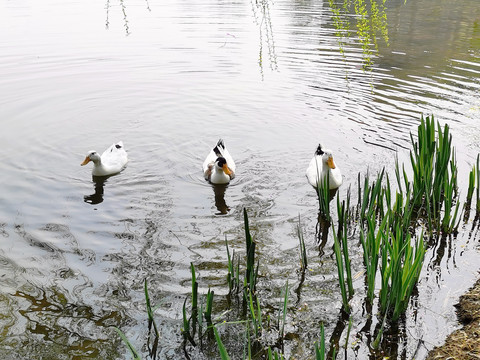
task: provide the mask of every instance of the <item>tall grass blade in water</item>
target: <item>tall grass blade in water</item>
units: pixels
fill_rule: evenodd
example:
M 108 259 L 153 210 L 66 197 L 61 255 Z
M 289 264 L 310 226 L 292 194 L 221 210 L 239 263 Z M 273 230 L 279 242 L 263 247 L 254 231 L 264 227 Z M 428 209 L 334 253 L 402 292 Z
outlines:
M 248 215 L 246 209 L 244 209 L 244 222 L 246 243 L 247 259 L 247 264 L 245 280 L 246 283 L 253 292 L 256 286 L 256 282 L 255 259 L 255 247 L 256 245 L 252 238 L 250 233 Z
M 476 167 L 476 182 L 477 186 L 476 191 L 476 213 L 479 214 L 480 212 L 480 153 L 478 156 L 477 154 Z
M 396 230 L 390 234 L 390 241 L 386 241 L 382 251 L 382 266 L 381 270 L 382 280 L 382 287 L 380 291 L 380 307 L 383 314 L 391 311 L 391 320 L 395 321 L 406 311 L 409 299 L 415 285 L 417 284 L 423 264 L 425 249 L 422 233 L 414 246 L 412 243 L 410 233 L 406 232 L 397 224 Z
M 317 342 L 315 342 L 315 359 L 318 360 L 325 360 L 325 338 L 324 325 L 325 324 L 321 323 L 320 343 L 320 347 L 319 347 Z
M 319 204 L 319 212 L 322 217 L 329 223 L 331 221 L 330 210 L 330 199 L 329 178 L 329 171 L 326 175 L 322 180 L 318 174 L 319 181 L 317 183 L 317 188 L 316 188 Z
M 219 351 L 221 359 L 224 360 L 230 360 L 230 358 L 222 341 L 215 326 L 213 326 L 213 328 L 214 334 Z
M 147 312 L 148 320 L 148 335 L 147 344 L 149 349 L 150 355 L 152 359 L 156 359 L 157 350 L 158 346 L 159 338 L 159 332 L 156 323 L 154 319 L 154 312 L 152 308 L 148 291 L 147 281 L 145 278 L 144 287 L 144 291 L 145 295 Z M 150 348 L 150 335 L 152 331 L 152 327 L 154 335 L 153 345 Z
M 351 269 L 351 262 L 349 257 L 348 248 L 348 226 L 347 222 L 348 212 L 348 208 L 345 203 L 345 200 L 340 203 L 338 195 L 337 197 L 337 207 L 339 222 L 338 238 L 342 240 L 342 249 L 344 260 L 346 276 L 347 276 L 347 282 L 349 295 L 350 299 L 354 294 L 353 283 Z
M 468 211 L 470 209 L 473 196 L 473 193 L 475 189 L 476 177 L 476 172 L 477 172 L 475 164 L 474 164 L 472 169 L 469 174 L 469 184 L 466 198 L 466 202 L 465 206 Z M 477 157 L 477 163 L 478 161 L 478 155 Z M 478 190 L 477 192 L 477 197 L 478 195 Z
M 339 283 L 344 311 L 348 313 L 350 312 L 350 308 L 348 302 L 347 291 L 345 283 L 344 264 L 343 266 L 342 252 L 339 241 L 336 234 L 335 229 L 333 229 L 334 241 L 334 249 L 336 260 L 337 268 L 339 279 Z
M 134 360 L 141 360 L 141 356 L 140 355 L 122 331 L 116 327 L 115 328 L 115 329 L 124 342 L 126 344 L 132 355 Z
M 227 281 L 229 288 L 229 294 L 232 294 L 239 291 L 239 285 L 238 278 L 239 280 L 239 275 L 240 274 L 236 273 L 234 264 L 235 260 L 235 254 L 234 250 L 231 257 L 230 253 L 228 243 L 226 236 L 225 237 L 225 241 L 227 253 L 228 267 Z
M 251 323 L 253 327 L 255 335 L 257 339 L 260 337 L 262 329 L 262 317 L 259 299 L 257 297 L 253 296 L 251 291 L 247 288 L 249 303 L 248 301 L 249 306 Z
M 195 268 L 192 262 L 191 264 L 191 270 L 192 278 L 191 283 L 192 281 L 192 311 L 196 311 L 198 306 L 198 282 L 196 281 L 196 277 Z
M 375 231 L 376 228 L 373 219 L 368 218 L 367 229 L 366 235 L 363 228 L 361 229 L 360 236 L 363 250 L 364 264 L 366 268 L 367 288 L 367 299 L 370 304 L 373 304 L 373 300 L 375 295 L 375 283 L 382 241 L 382 236 L 388 228 L 387 223 L 389 217 L 385 217 L 382 222 L 376 234 Z
M 282 313 L 282 322 L 280 328 L 279 326 L 280 332 L 280 337 L 283 338 L 284 336 L 284 330 L 286 322 L 287 309 L 288 305 L 288 292 L 289 294 L 288 279 L 285 286 L 284 298 L 281 315 Z
M 298 221 L 297 231 L 297 235 L 299 240 L 300 252 L 300 257 L 301 271 L 303 271 L 307 269 L 308 263 L 306 249 L 305 243 L 301 226 L 300 214 L 299 216 Z
M 209 287 L 209 289 L 207 295 L 207 299 L 205 313 L 204 313 L 208 326 L 211 326 L 212 322 L 212 311 L 213 303 L 214 291 L 211 291 Z

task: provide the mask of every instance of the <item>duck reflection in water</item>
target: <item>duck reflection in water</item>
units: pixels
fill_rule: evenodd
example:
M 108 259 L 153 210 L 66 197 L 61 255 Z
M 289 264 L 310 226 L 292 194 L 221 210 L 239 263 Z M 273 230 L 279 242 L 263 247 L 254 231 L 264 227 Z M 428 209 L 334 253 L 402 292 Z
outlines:
M 103 202 L 104 186 L 109 176 L 92 176 L 92 180 L 94 184 L 94 188 L 95 192 L 93 194 L 89 195 L 84 195 L 84 202 L 88 203 L 92 205 L 95 205 Z
M 326 219 L 324 214 L 319 210 L 316 227 L 316 236 L 317 242 L 319 246 L 319 256 L 322 257 L 325 253 L 324 248 L 327 242 L 329 230 L 331 225 L 330 221 Z M 329 204 L 333 200 L 339 188 L 329 189 Z
M 227 214 L 230 210 L 230 207 L 227 205 L 224 197 L 226 188 L 228 187 L 228 184 L 212 184 L 213 189 L 214 191 L 215 201 L 215 205 L 218 211 L 219 212 L 215 214 L 217 215 L 223 215 Z

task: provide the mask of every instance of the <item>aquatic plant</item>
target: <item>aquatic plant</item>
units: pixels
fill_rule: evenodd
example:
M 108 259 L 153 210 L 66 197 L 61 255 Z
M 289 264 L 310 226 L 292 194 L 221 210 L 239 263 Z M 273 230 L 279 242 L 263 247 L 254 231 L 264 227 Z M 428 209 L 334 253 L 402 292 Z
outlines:
M 230 360 L 230 358 L 222 341 L 218 333 L 217 327 L 213 326 L 213 330 L 217 345 L 219 350 L 220 356 L 222 360 Z
M 158 346 L 158 342 L 160 337 L 158 329 L 154 317 L 154 311 L 152 308 L 148 291 L 147 280 L 145 279 L 144 285 L 144 289 L 146 304 L 148 320 L 148 331 L 147 346 L 149 350 L 150 357 L 153 359 L 156 359 L 156 357 Z M 152 328 L 154 337 L 153 344 L 150 348 L 150 336 L 152 332 Z
M 377 273 L 380 254 L 380 250 L 382 242 L 385 236 L 389 236 L 385 232 L 388 228 L 388 219 L 386 216 L 382 221 L 380 227 L 376 233 L 375 232 L 376 228 L 373 219 L 369 218 L 368 219 L 366 234 L 364 229 L 362 226 L 360 233 L 360 238 L 363 250 L 364 265 L 366 269 L 367 289 L 367 301 L 372 305 L 375 294 L 375 282 Z
M 301 271 L 305 271 L 308 265 L 308 262 L 306 248 L 302 230 L 301 225 L 300 215 L 299 214 L 297 229 L 297 235 L 299 240 L 300 254 L 300 269 Z
M 211 326 L 212 324 L 212 311 L 213 303 L 214 291 L 211 291 L 210 287 L 208 290 L 206 304 L 206 308 L 204 314 L 208 326 Z
M 140 354 L 138 352 L 125 335 L 121 330 L 116 327 L 115 328 L 115 329 L 128 348 L 129 349 L 134 360 L 140 360 L 141 358 Z
M 376 217 L 377 212 L 382 216 L 384 215 L 383 202 L 382 182 L 385 171 L 384 168 L 377 176 L 375 182 L 370 185 L 370 179 L 368 171 L 365 175 L 364 178 L 363 192 L 361 187 L 360 172 L 358 175 L 358 192 L 357 213 L 360 223 L 364 223 L 367 218 L 372 218 Z
M 465 204 L 466 208 L 470 209 L 473 196 L 473 193 L 475 189 L 477 173 L 477 169 L 475 165 L 476 164 L 474 164 L 469 174 L 469 183 L 466 197 L 466 201 Z M 477 164 L 478 162 L 478 154 L 477 156 Z
M 283 338 L 284 334 L 284 330 L 286 322 L 287 309 L 288 303 L 288 293 L 289 289 L 288 285 L 288 281 L 287 279 L 284 292 L 283 305 L 279 314 L 281 314 L 281 326 L 279 326 L 279 334 L 280 338 Z
M 457 200 L 457 170 L 455 162 L 455 151 L 452 145 L 452 138 L 447 124 L 442 128 L 438 122 L 435 125 L 434 116 L 424 118 L 422 115 L 420 126 L 418 126 L 418 141 L 411 135 L 413 149 L 410 153 L 410 161 L 413 172 L 413 186 L 412 190 L 413 204 L 417 209 L 422 210 L 427 213 L 427 226 L 431 234 L 441 229 L 445 232 L 452 232 L 456 227 L 455 221 L 458 208 L 451 214 L 453 205 Z M 440 212 L 443 206 L 446 211 L 446 215 L 441 221 Z
M 331 192 L 329 188 L 329 171 L 326 176 L 322 179 L 320 178 L 320 174 L 318 174 L 319 182 L 318 180 L 316 189 L 319 205 L 319 213 L 328 224 L 331 220 L 330 212 L 330 208 Z
M 225 241 L 227 254 L 228 268 L 227 279 L 227 283 L 229 287 L 229 295 L 234 295 L 232 294 L 238 293 L 240 286 L 239 278 L 240 274 L 239 267 L 239 262 L 235 268 L 235 252 L 234 250 L 231 256 L 230 253 L 227 238 L 225 235 Z
M 257 339 L 260 337 L 262 330 L 262 316 L 259 299 L 253 295 L 251 291 L 247 290 L 248 294 L 248 298 L 249 302 L 248 301 L 250 319 L 252 324 L 255 336 Z
M 323 321 L 320 325 L 320 347 L 316 341 L 314 345 L 315 347 L 315 359 L 318 360 L 325 360 L 325 333 Z
M 258 264 L 255 270 L 255 250 L 256 244 L 253 240 L 250 233 L 249 223 L 247 211 L 244 207 L 243 213 L 244 215 L 244 222 L 246 245 L 247 258 L 246 265 L 246 270 L 244 283 L 246 287 L 247 287 L 253 292 L 255 292 L 257 278 L 258 276 Z
M 345 271 L 344 264 L 342 256 L 342 252 L 339 241 L 335 232 L 333 229 L 334 243 L 334 251 L 336 260 L 337 270 L 339 278 L 339 283 L 342 299 L 343 308 L 345 312 L 349 313 L 350 309 L 348 301 L 347 291 L 345 281 Z
M 480 153 L 478 156 L 477 154 L 476 167 L 476 182 L 477 186 L 476 191 L 476 210 L 477 216 L 480 212 Z
M 398 223 L 394 232 L 391 232 L 388 240 L 383 242 L 382 251 L 381 276 L 380 303 L 380 307 L 382 314 L 386 314 L 391 310 L 391 320 L 395 321 L 406 311 L 409 299 L 414 287 L 417 283 L 422 268 L 425 252 L 425 248 L 423 240 L 423 232 L 414 244 L 412 244 L 410 233 L 406 232 Z
M 353 297 L 354 293 L 352 276 L 351 269 L 351 262 L 349 257 L 348 248 L 348 224 L 347 220 L 349 211 L 347 205 L 349 201 L 349 197 L 347 194 L 347 204 L 346 204 L 344 199 L 341 204 L 337 195 L 337 209 L 339 221 L 338 228 L 338 239 L 341 239 L 342 247 L 341 245 L 344 260 L 346 276 L 348 288 L 349 298 Z

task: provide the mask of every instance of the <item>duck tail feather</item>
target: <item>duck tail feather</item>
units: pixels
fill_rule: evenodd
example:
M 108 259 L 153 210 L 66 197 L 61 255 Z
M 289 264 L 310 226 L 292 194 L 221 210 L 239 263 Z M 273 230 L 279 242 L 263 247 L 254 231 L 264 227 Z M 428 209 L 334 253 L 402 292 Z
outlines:
M 219 139 L 219 140 L 213 150 L 215 154 L 219 157 L 223 156 L 222 151 L 225 150 L 225 147 L 223 139 Z
M 316 150 L 315 154 L 318 155 L 323 155 L 324 153 L 323 149 L 322 151 L 322 146 L 323 145 L 319 144 Z

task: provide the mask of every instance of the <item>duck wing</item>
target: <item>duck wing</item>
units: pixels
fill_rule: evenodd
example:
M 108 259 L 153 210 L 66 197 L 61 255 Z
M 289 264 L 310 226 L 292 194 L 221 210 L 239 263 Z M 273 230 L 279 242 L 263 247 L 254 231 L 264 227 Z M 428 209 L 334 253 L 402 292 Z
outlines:
M 124 148 L 122 140 L 114 144 L 113 144 L 102 153 L 101 157 L 103 165 L 109 168 L 122 169 L 128 161 L 128 157 L 127 153 Z
M 316 187 L 318 182 L 318 180 L 323 178 L 323 166 L 322 157 L 317 155 L 315 155 L 311 160 L 308 167 L 306 171 L 306 175 L 309 183 L 314 187 Z

